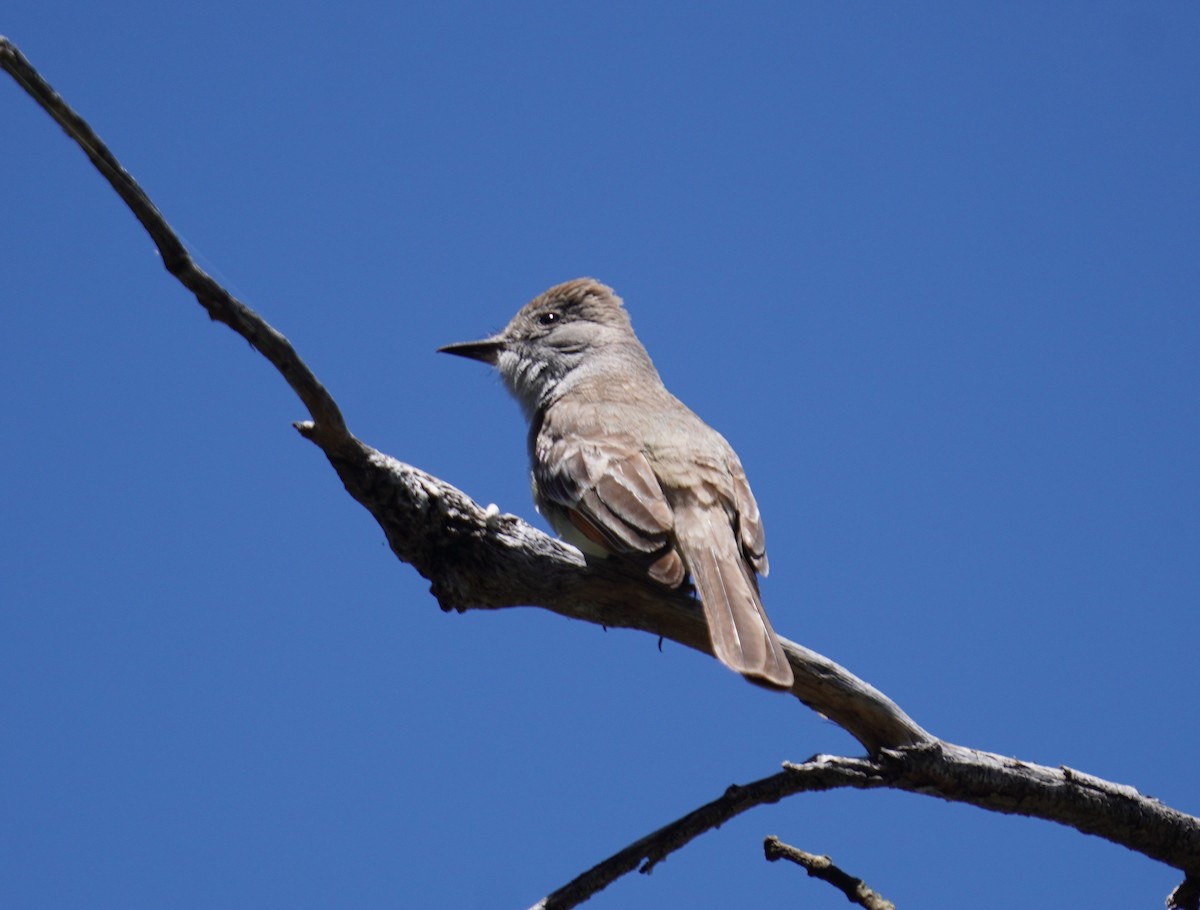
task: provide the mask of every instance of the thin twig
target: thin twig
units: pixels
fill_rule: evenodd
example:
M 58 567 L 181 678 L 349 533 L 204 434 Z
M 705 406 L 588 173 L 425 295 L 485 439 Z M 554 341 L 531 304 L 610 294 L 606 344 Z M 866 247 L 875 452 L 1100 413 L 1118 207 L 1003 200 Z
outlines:
M 824 881 L 839 889 L 852 902 L 870 910 L 895 910 L 895 905 L 867 886 L 863 880 L 853 877 L 835 865 L 829 856 L 812 854 L 798 849 L 781 841 L 775 835 L 764 839 L 764 853 L 767 860 L 773 862 L 786 859 L 804 868 L 810 876 Z
M 197 267 L 159 211 L 84 120 L 73 111 L 8 40 L 0 36 L 0 64 L 82 149 L 151 235 L 168 270 L 193 293 L 212 318 L 230 326 L 267 357 L 303 401 L 314 421 L 296 427 L 323 450 L 348 490 L 379 521 L 395 554 L 429 579 L 443 610 L 535 605 L 604 626 L 644 630 L 711 654 L 703 618 L 686 597 L 629 579 L 611 566 L 587 564 L 580 552 L 511 516 L 485 510 L 452 485 L 374 450 L 351 436 L 336 403 L 284 337 Z M 728 793 L 615 855 L 540 902 L 538 907 L 570 908 L 638 865 L 646 872 L 675 850 L 741 812 L 797 792 L 842 787 L 893 787 L 999 811 L 1049 819 L 1118 843 L 1184 871 L 1189 876 L 1170 900 L 1182 910 L 1197 910 L 1200 875 L 1200 820 L 1150 800 L 1135 790 L 1065 768 L 1048 768 L 944 743 L 921 728 L 887 697 L 829 659 L 788 641 L 783 642 L 796 676 L 793 695 L 847 730 L 872 753 L 873 759 L 821 757 Z
M 818 791 L 847 787 L 866 788 L 885 786 L 885 781 L 876 776 L 878 766 L 868 760 L 841 759 L 835 764 L 825 764 L 820 757 L 804 765 L 804 771 L 797 773 L 797 766 L 747 784 L 730 786 L 723 795 L 644 837 L 588 870 L 534 905 L 530 910 L 568 910 L 580 904 L 622 876 L 636 869 L 648 874 L 655 866 L 702 834 L 757 806 L 773 803 L 796 793 Z
M 148 232 L 159 252 L 166 269 L 191 291 L 213 319 L 231 327 L 272 363 L 302 400 L 316 424 L 316 433 L 323 436 L 329 444 L 350 442 L 344 420 L 336 403 L 284 336 L 198 267 L 177 235 L 137 182 L 124 168 L 86 121 L 72 109 L 7 38 L 0 36 L 0 66 L 12 76 L 43 110 L 51 116 L 80 147 Z
M 1118 843 L 1185 871 L 1200 864 L 1200 820 L 1168 808 L 1134 790 L 1067 769 L 1037 765 L 940 742 L 882 751 L 877 759 L 818 755 L 801 764 L 785 764 L 785 771 L 743 786 L 733 786 L 722 796 L 629 845 L 538 902 L 532 910 L 564 910 L 574 907 L 622 876 L 638 868 L 645 873 L 687 843 L 749 809 L 799 793 L 843 788 L 870 789 L 885 787 L 971 804 L 988 810 L 1055 821 Z M 1177 892 L 1184 901 L 1190 894 L 1183 886 Z

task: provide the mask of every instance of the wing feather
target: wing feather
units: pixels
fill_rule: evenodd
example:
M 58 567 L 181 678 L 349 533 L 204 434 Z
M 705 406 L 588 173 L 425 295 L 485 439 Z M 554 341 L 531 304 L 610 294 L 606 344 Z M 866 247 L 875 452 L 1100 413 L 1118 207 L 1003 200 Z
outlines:
M 632 438 L 624 434 L 611 434 L 602 441 L 586 440 L 576 437 L 538 442 L 538 457 L 534 459 L 536 493 L 544 512 L 553 524 L 555 508 L 578 513 L 603 540 L 605 546 L 615 553 L 643 556 L 658 553 L 670 545 L 674 522 L 673 512 L 646 457 Z
M 729 472 L 733 482 L 734 501 L 737 517 L 738 538 L 743 552 L 750 563 L 762 577 L 768 576 L 769 566 L 765 546 L 765 534 L 759 510 L 740 461 L 733 455 L 729 462 Z

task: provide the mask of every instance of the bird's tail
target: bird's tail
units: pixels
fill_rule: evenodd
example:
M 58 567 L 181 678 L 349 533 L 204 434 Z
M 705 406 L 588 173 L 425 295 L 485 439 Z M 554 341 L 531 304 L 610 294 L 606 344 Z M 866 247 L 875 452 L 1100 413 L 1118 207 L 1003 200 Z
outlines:
M 740 551 L 728 517 L 718 506 L 676 505 L 675 518 L 675 535 L 703 607 L 715 656 L 727 666 L 755 682 L 782 689 L 790 688 L 794 680 L 792 670 L 761 603 L 754 570 Z

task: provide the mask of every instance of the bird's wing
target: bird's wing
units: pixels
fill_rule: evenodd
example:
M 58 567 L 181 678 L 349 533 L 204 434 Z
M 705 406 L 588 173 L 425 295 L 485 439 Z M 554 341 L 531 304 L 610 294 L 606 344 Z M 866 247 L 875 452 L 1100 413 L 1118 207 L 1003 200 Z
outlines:
M 677 557 L 671 552 L 674 515 L 656 475 L 634 437 L 624 434 L 606 434 L 602 440 L 582 437 L 538 438 L 534 469 L 539 506 L 553 523 L 556 506 L 579 532 L 610 553 L 631 557 L 651 565 L 651 575 L 665 584 L 676 585 L 683 581 L 684 571 Z
M 736 455 L 731 452 L 728 467 L 733 482 L 734 502 L 736 513 L 736 524 L 739 543 L 745 557 L 758 573 L 764 577 L 768 575 L 769 566 L 765 546 L 765 535 L 760 513 L 743 468 Z
M 534 463 L 539 496 L 555 505 L 578 512 L 591 523 L 604 538 L 603 544 L 614 553 L 653 553 L 664 545 L 674 525 L 673 513 L 652 468 L 633 438 L 620 434 L 609 434 L 602 441 L 577 437 L 541 440 Z

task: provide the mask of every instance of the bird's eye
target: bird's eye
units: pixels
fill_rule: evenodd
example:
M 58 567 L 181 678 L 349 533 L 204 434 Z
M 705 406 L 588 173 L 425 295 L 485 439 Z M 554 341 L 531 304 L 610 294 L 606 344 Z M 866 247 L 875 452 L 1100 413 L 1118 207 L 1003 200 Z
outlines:
M 560 313 L 556 311 L 548 311 L 541 314 L 538 318 L 539 325 L 549 326 L 560 321 L 561 317 Z

